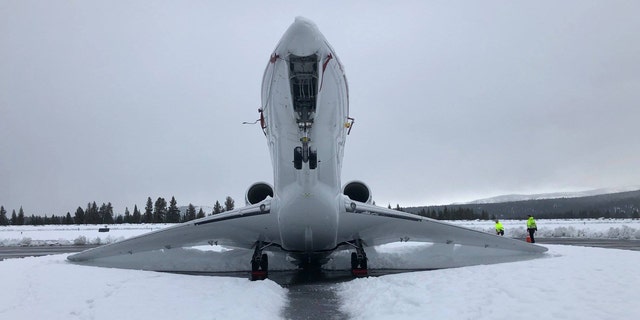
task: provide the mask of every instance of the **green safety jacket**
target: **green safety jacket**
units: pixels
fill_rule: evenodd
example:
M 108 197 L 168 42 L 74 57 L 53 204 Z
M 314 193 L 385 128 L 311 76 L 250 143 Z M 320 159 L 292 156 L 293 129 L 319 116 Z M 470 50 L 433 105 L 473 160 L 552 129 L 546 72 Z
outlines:
M 495 225 L 496 232 L 497 231 L 504 231 L 504 227 L 503 227 L 502 223 L 498 222 Z
M 529 217 L 527 221 L 527 228 L 530 229 L 535 229 L 537 228 L 536 223 L 533 217 Z

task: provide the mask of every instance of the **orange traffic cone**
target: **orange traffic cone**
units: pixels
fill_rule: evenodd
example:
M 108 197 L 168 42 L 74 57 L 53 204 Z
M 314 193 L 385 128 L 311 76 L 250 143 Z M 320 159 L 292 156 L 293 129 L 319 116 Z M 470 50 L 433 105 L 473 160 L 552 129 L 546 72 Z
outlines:
M 531 239 L 530 235 L 527 235 L 526 240 L 526 242 L 531 243 L 532 242 Z

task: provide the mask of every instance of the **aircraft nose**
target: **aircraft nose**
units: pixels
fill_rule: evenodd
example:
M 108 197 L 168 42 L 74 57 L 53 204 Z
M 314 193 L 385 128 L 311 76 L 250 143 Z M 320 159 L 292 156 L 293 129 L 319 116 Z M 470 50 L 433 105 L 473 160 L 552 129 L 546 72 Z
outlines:
M 300 17 L 296 17 L 294 23 L 288 28 L 280 42 L 277 49 L 277 53 L 283 56 L 289 54 L 293 54 L 299 56 L 307 56 L 316 53 L 325 43 L 324 38 L 314 23 L 306 18 Z

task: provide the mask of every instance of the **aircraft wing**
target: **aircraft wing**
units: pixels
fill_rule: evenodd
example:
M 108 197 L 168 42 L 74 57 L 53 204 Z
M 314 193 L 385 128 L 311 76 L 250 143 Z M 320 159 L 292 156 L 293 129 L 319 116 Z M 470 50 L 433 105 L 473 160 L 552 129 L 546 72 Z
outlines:
M 371 246 L 394 242 L 409 241 L 455 244 L 478 247 L 511 250 L 522 252 L 539 253 L 546 252 L 547 248 L 539 246 L 522 241 L 458 226 L 428 218 L 395 210 L 384 208 L 355 201 L 345 197 L 345 212 L 341 213 L 339 235 L 345 239 L 362 239 L 367 246 Z
M 208 243 L 239 248 L 252 248 L 257 240 L 269 242 L 279 236 L 279 231 L 277 225 L 276 215 L 271 213 L 271 199 L 269 198 L 259 203 L 223 213 L 183 223 L 160 230 L 141 235 L 118 242 L 94 248 L 69 256 L 68 259 L 72 261 L 83 261 L 112 256 L 162 249 L 167 249 Z

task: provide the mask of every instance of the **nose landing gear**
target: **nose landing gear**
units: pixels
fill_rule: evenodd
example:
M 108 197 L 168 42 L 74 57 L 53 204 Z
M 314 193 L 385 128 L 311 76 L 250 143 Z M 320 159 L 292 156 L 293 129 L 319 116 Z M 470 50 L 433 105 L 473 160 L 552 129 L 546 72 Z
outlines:
M 303 146 L 301 147 L 299 146 L 294 148 L 294 157 L 293 161 L 295 169 L 299 170 L 302 169 L 302 163 L 309 163 L 309 168 L 313 170 L 317 168 L 318 161 L 317 154 L 317 150 L 314 150 L 308 146 Z

